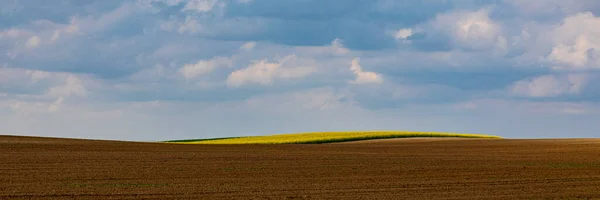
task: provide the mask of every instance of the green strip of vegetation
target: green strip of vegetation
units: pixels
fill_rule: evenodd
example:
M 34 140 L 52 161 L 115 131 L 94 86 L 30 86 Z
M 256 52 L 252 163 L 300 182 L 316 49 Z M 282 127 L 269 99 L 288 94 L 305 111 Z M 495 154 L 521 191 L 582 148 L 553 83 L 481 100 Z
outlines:
M 193 139 L 175 140 L 162 141 L 160 142 L 175 143 L 180 143 L 195 142 L 204 141 L 217 140 L 228 139 L 241 138 L 239 137 L 222 137 L 220 138 L 215 138 L 197 139 Z

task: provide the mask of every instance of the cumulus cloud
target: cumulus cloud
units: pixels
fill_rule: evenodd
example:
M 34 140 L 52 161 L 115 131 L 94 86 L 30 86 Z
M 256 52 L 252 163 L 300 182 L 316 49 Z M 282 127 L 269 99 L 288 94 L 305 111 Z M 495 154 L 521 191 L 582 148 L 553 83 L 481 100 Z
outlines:
M 164 5 L 168 7 L 178 6 L 182 5 L 181 12 L 205 13 L 209 13 L 213 11 L 218 7 L 222 8 L 226 6 L 225 0 L 137 0 L 136 4 L 137 6 L 155 13 L 159 12 L 161 9 L 161 7 L 155 4 L 160 4 Z
M 193 64 L 186 64 L 182 67 L 180 68 L 179 73 L 180 73 L 187 79 L 192 79 L 197 77 L 211 72 L 217 68 L 219 67 L 223 67 L 232 66 L 234 61 L 230 58 L 222 57 L 215 57 L 207 60 L 201 60 Z
M 345 45 L 342 44 L 342 40 L 338 38 L 337 38 L 333 40 L 331 44 L 331 49 L 334 54 L 341 55 L 349 53 L 349 50 L 343 46 Z
M 58 111 L 65 101 L 69 99 L 85 97 L 88 93 L 86 87 L 81 78 L 74 74 L 58 72 L 49 72 L 37 70 L 31 70 L 19 68 L 9 68 L 5 67 L 0 69 L 0 90 L 11 88 L 11 92 L 7 94 L 11 100 L 6 104 L 15 112 L 21 114 L 27 114 L 45 112 L 53 112 Z M 2 87 L 6 86 L 9 88 Z
M 329 43 L 329 44 L 321 46 L 299 46 L 295 47 L 296 51 L 299 52 L 309 54 L 313 56 L 345 56 L 353 52 L 349 49 L 345 47 L 344 42 L 341 38 L 336 38 Z
M 262 85 L 270 85 L 276 79 L 292 79 L 301 78 L 313 73 L 317 70 L 312 63 L 308 63 L 296 57 L 296 55 L 289 55 L 287 56 L 272 62 L 265 59 L 262 60 L 254 61 L 249 65 L 246 68 L 235 71 L 230 74 L 227 79 L 227 84 L 232 87 L 238 87 L 245 84 L 254 83 Z
M 406 41 L 408 37 L 412 36 L 414 34 L 414 30 L 410 28 L 403 28 L 398 30 L 397 30 L 394 35 L 395 39 L 397 40 Z
M 81 79 L 74 75 L 68 75 L 64 81 L 64 84 L 55 86 L 50 88 L 47 92 L 46 94 L 52 97 L 60 98 L 64 98 L 73 96 L 77 96 L 81 97 L 86 96 L 87 92 L 85 87 L 82 82 Z
M 0 67 L 0 82 L 2 86 L 6 86 L 11 84 L 15 84 L 11 86 L 13 86 L 25 84 L 30 81 L 31 82 L 36 82 L 41 79 L 47 76 L 47 72 L 45 72 L 37 70 L 32 70 L 13 68 L 4 67 Z
M 0 31 L 0 39 L 5 38 L 15 38 L 21 36 L 23 33 L 23 31 L 19 29 L 14 28 L 10 28 L 10 29 Z
M 256 42 L 252 41 L 250 42 L 248 42 L 241 46 L 240 49 L 244 50 L 245 51 L 249 51 L 255 48 L 257 44 Z
M 547 59 L 557 65 L 556 69 L 575 69 L 600 68 L 600 17 L 596 17 L 592 12 L 585 12 L 566 17 L 560 25 L 553 31 L 554 45 Z
M 197 20 L 189 16 L 187 16 L 184 22 L 183 22 L 177 27 L 177 31 L 180 33 L 187 33 L 185 32 L 192 33 L 197 33 L 202 27 L 198 22 Z
M 55 112 L 59 110 L 61 105 L 62 105 L 62 103 L 64 99 L 62 98 L 58 98 L 56 101 L 52 102 L 49 106 L 48 111 L 53 112 Z
M 502 26 L 489 17 L 490 13 L 490 9 L 483 8 L 475 11 L 454 11 L 437 15 L 435 19 L 432 23 L 434 29 L 429 31 L 439 31 L 449 35 L 452 40 L 460 47 L 479 50 L 490 49 L 494 48 L 499 44 L 506 43 L 505 39 L 502 35 Z
M 511 88 L 512 93 L 518 95 L 523 96 L 540 98 L 541 97 L 555 97 L 563 95 L 576 95 L 581 93 L 587 83 L 588 77 L 583 74 L 571 74 L 564 76 L 552 75 L 548 75 L 540 76 L 529 79 L 518 81 L 513 84 Z
M 355 75 L 356 76 L 355 80 L 350 81 L 351 83 L 356 84 L 371 84 L 373 83 L 378 84 L 383 82 L 383 79 L 380 74 L 374 73 L 376 72 L 363 71 L 361 66 L 359 62 L 361 60 L 358 58 L 354 58 L 352 61 L 350 68 L 350 72 L 351 70 Z
M 34 36 L 30 37 L 27 41 L 25 45 L 26 45 L 26 47 L 30 48 L 34 48 L 38 46 L 41 42 L 41 39 L 37 36 Z
M 37 85 L 48 88 L 44 95 L 54 98 L 57 97 L 82 96 L 86 96 L 86 90 L 80 77 L 72 73 L 56 72 L 50 72 L 38 70 L 33 70 L 18 68 L 14 68 L 0 67 L 0 83 L 4 86 L 9 86 L 13 88 L 20 86 L 24 89 Z
M 174 18 L 167 20 L 161 22 L 159 26 L 161 30 L 172 32 L 176 32 L 181 34 L 188 33 L 190 34 L 197 33 L 203 28 L 201 24 L 194 18 L 191 16 L 186 16 L 185 20 L 181 21 L 175 18 Z
M 186 4 L 183 9 L 183 11 L 189 11 L 200 12 L 200 13 L 204 12 L 208 12 L 212 11 L 215 6 L 225 6 L 225 3 L 220 1 L 221 0 L 189 0 Z

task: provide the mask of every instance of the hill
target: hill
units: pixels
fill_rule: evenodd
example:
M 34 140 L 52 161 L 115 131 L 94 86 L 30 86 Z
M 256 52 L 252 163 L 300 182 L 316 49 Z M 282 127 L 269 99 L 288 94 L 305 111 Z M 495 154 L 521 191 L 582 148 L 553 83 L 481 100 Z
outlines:
M 379 139 L 402 138 L 429 137 L 427 138 L 436 137 L 471 138 L 500 138 L 502 137 L 492 135 L 476 134 L 449 133 L 437 132 L 421 132 L 399 131 L 352 131 L 350 132 L 315 132 L 307 133 L 285 134 L 280 134 L 264 136 L 251 136 L 243 137 L 221 138 L 208 139 L 188 140 L 183 140 L 165 141 L 172 143 L 199 144 L 315 144 L 341 142 Z

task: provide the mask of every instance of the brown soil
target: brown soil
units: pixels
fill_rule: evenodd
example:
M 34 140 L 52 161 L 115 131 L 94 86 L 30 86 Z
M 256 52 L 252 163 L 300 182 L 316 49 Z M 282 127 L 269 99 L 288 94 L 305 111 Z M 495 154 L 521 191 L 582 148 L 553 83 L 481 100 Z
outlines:
M 600 199 L 600 139 L 533 140 L 493 139 L 434 140 L 392 140 L 377 142 L 301 145 L 198 145 L 141 143 L 0 136 L 0 199 L 250 199 L 501 199 Z
M 481 140 L 477 138 L 468 138 L 446 137 L 428 137 L 426 138 L 399 138 L 379 139 L 375 139 L 365 140 L 353 141 L 334 143 L 337 144 L 370 144 L 375 143 L 379 144 L 386 143 L 397 143 L 399 142 L 406 143 L 417 142 L 415 143 L 426 142 L 448 141 L 455 140 Z

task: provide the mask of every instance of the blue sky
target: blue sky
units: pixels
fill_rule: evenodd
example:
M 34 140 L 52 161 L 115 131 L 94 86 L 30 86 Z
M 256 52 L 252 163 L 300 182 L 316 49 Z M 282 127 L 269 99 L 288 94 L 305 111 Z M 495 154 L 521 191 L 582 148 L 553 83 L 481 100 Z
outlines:
M 0 133 L 44 136 L 151 141 L 156 140 L 272 134 L 311 131 L 330 131 L 382 129 L 484 133 L 514 138 L 549 138 L 600 137 L 600 37 L 600 2 L 593 0 L 479 0 L 450 1 L 446 0 L 403 1 L 395 0 L 119 0 L 96 1 L 75 0 L 1 0 L 0 5 Z

